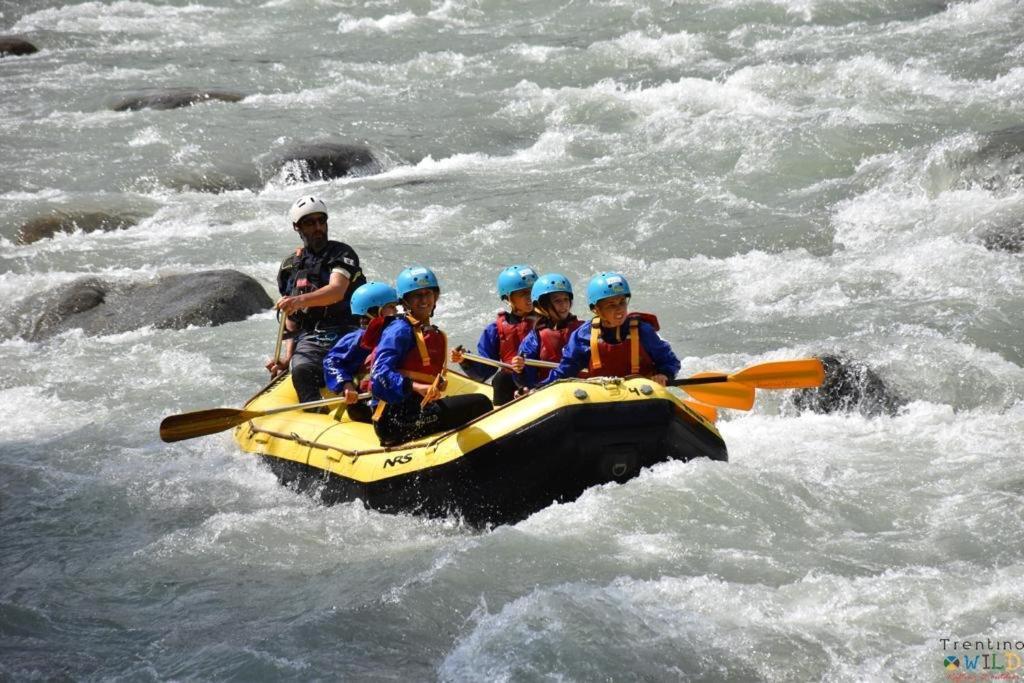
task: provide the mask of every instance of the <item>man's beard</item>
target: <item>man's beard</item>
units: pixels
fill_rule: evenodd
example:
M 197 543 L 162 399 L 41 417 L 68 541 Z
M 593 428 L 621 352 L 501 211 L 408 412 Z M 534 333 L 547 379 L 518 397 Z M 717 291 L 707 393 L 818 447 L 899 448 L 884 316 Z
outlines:
M 319 252 L 326 246 L 328 239 L 326 231 L 322 236 L 316 235 L 309 238 L 302 237 L 303 245 L 309 250 L 315 252 Z

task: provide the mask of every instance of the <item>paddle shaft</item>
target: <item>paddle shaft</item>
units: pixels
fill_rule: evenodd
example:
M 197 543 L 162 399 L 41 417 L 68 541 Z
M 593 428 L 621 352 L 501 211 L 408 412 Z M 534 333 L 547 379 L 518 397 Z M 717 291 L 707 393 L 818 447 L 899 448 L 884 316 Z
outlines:
M 225 408 L 209 409 L 168 416 L 160 423 L 160 438 L 166 442 L 173 442 L 221 432 L 253 419 L 296 410 L 332 405 L 345 402 L 345 398 L 342 396 L 279 407 L 263 411 Z M 371 393 L 358 394 L 360 401 L 369 398 Z
M 275 347 L 274 356 L 273 356 L 275 366 L 279 363 L 281 355 L 282 344 L 287 322 L 287 314 L 282 313 L 277 336 Z
M 501 361 L 492 359 L 465 351 L 462 352 L 464 359 L 481 364 L 514 371 L 513 365 Z M 558 367 L 557 363 L 531 359 L 524 359 L 526 365 L 536 367 L 552 369 Z

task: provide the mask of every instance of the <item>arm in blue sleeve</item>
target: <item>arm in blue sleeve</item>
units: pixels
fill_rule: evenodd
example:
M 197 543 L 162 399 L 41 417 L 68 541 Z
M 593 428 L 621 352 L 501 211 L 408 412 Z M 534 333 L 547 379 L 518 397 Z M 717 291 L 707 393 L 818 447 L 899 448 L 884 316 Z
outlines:
M 670 379 L 674 379 L 681 367 L 681 363 L 673 352 L 669 343 L 660 337 L 651 325 L 641 322 L 638 328 L 641 344 L 651 358 L 658 372 L 665 375 Z
M 537 331 L 531 331 L 524 339 L 518 350 L 518 354 L 524 358 L 535 360 L 539 359 L 540 351 L 540 340 Z M 536 368 L 527 364 L 522 373 L 514 374 L 514 379 L 517 385 L 521 387 L 533 387 L 537 385 L 538 381 L 538 373 Z
M 346 372 L 349 361 L 347 359 L 354 348 L 358 349 L 363 330 L 356 330 L 340 338 L 326 355 L 323 361 L 325 383 L 328 389 L 335 393 L 339 393 L 346 381 L 351 381 L 352 376 Z M 365 355 L 360 362 L 365 360 Z
M 398 403 L 405 399 L 411 391 L 411 382 L 398 371 L 400 364 L 414 344 L 413 328 L 406 321 L 401 320 L 387 326 L 376 349 L 376 354 L 371 373 L 371 386 L 374 397 L 391 403 Z
M 589 365 L 590 347 L 589 348 L 590 330 L 590 325 L 582 325 L 572 334 L 564 348 L 561 360 L 558 367 L 552 370 L 547 377 L 538 383 L 538 389 L 560 379 L 578 376 L 583 369 Z
M 477 354 L 495 360 L 499 359 L 499 343 L 496 323 L 492 322 L 482 332 L 477 344 Z M 472 378 L 483 383 L 497 372 L 496 368 L 471 361 L 467 361 L 459 366 Z

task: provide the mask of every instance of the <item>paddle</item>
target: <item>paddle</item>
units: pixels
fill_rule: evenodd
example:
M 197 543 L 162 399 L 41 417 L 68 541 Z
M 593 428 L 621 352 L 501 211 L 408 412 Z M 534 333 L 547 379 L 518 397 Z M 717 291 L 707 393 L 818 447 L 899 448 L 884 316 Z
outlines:
M 447 383 L 446 376 L 447 369 L 443 368 L 440 373 L 436 376 L 428 391 L 423 397 L 420 405 L 421 409 L 426 407 L 430 403 L 440 398 L 443 390 Z
M 754 399 L 754 389 L 747 385 L 737 385 L 729 380 L 728 376 L 717 373 L 703 373 L 709 377 L 705 378 L 699 375 L 685 380 L 669 381 L 668 386 L 680 386 L 696 400 L 715 406 L 746 410 L 752 407 Z M 515 371 L 510 364 L 463 351 L 463 357 L 474 362 Z M 551 369 L 559 366 L 557 363 L 531 359 L 524 359 L 527 365 Z M 694 388 L 689 385 L 712 384 L 717 386 Z
M 752 408 L 755 388 L 769 389 L 811 388 L 820 386 L 824 380 L 824 367 L 818 358 L 770 361 L 753 365 L 731 374 L 706 372 L 696 374 L 688 378 L 670 380 L 667 385 L 681 387 L 694 398 L 705 403 L 744 410 Z
M 215 408 L 168 416 L 160 423 L 160 438 L 167 443 L 203 436 L 220 432 L 256 418 L 308 408 L 331 405 L 345 402 L 345 398 L 341 396 L 321 400 L 289 405 L 266 410 L 250 410 L 227 408 Z M 370 393 L 359 394 L 360 401 L 371 397 Z

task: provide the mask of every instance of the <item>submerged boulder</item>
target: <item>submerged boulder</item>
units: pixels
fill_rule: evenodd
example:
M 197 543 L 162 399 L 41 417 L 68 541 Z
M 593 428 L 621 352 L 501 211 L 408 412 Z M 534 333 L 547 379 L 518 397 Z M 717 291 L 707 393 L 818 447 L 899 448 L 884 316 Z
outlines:
M 981 238 L 983 243 L 986 248 L 992 251 L 1002 251 L 1014 253 L 1021 253 L 1024 249 L 1024 224 L 1019 224 L 1015 226 L 1007 226 L 990 229 L 981 234 Z
M 35 294 L 20 303 L 17 313 L 6 317 L 0 332 L 5 337 L 19 336 L 31 341 L 37 341 L 73 329 L 81 329 L 89 336 L 121 333 L 148 326 L 166 329 L 179 329 L 191 326 L 211 326 L 244 319 L 253 314 L 270 308 L 273 302 L 259 282 L 232 269 L 163 276 L 152 282 L 122 284 L 107 282 L 95 277 L 84 277 L 52 289 Z
M 821 387 L 796 391 L 793 398 L 793 404 L 799 411 L 812 411 L 817 413 L 858 412 L 865 416 L 894 415 L 905 402 L 867 365 L 861 361 L 841 356 L 825 355 L 820 357 L 825 369 L 825 380 Z
M 0 36 L 0 57 L 11 56 L 18 56 L 32 54 L 38 52 L 38 48 L 31 43 L 23 39 L 12 36 Z
M 333 142 L 314 142 L 294 145 L 271 155 L 269 166 L 271 175 L 282 174 L 287 183 L 301 183 L 325 180 L 353 175 L 370 175 L 381 172 L 381 165 L 369 148 L 364 146 Z
M 229 102 L 236 102 L 244 99 L 245 95 L 234 91 L 211 89 L 185 88 L 167 88 L 163 89 L 133 93 L 125 96 L 113 105 L 112 110 L 117 111 L 131 111 L 145 109 L 167 110 L 191 106 L 203 102 L 214 100 Z
M 99 211 L 81 211 L 73 212 L 55 211 L 50 214 L 34 219 L 22 225 L 17 232 L 16 241 L 21 244 L 28 244 L 51 237 L 58 233 L 68 233 L 80 230 L 84 232 L 109 231 L 130 228 L 138 223 L 138 217 L 127 215 L 117 215 Z

